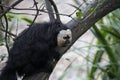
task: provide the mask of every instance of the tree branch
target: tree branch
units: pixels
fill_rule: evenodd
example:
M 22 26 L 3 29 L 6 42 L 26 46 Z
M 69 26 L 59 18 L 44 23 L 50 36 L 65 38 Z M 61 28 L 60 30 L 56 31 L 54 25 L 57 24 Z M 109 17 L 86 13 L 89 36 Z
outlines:
M 68 27 L 72 30 L 73 36 L 73 41 L 70 46 L 69 46 L 66 48 L 62 49 L 60 48 L 59 50 L 61 54 L 64 54 L 72 45 L 73 43 L 74 45 L 74 42 L 88 30 L 92 27 L 90 26 L 92 26 L 100 19 L 106 15 L 110 12 L 116 9 L 120 8 L 120 0 L 104 0 L 100 3 L 99 3 L 97 7 L 94 12 L 93 12 L 84 18 L 80 20 L 76 19 L 76 21 L 72 20 L 67 23 Z
M 45 0 L 46 6 L 47 9 L 49 13 L 48 13 L 50 21 L 50 22 L 54 22 L 55 20 L 54 13 L 53 15 L 53 10 L 51 4 L 49 0 Z
M 53 5 L 56 15 L 56 20 L 59 22 L 61 22 L 59 15 L 59 12 L 56 5 L 53 0 L 49 0 L 51 4 L 52 5 Z

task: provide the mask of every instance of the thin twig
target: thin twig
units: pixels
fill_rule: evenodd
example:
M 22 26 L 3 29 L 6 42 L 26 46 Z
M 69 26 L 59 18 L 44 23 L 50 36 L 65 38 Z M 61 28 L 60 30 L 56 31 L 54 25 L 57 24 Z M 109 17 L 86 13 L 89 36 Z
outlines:
M 3 21 L 4 20 L 0 19 L 1 27 L 0 28 L 3 27 L 1 28 L 5 28 L 3 22 Z
M 36 14 L 24 13 L 20 13 L 9 11 L 9 13 L 21 15 L 21 14 L 26 15 L 28 15 L 35 16 Z M 41 15 L 43 14 L 39 14 L 37 15 Z
M 8 39 L 8 34 L 7 36 L 8 28 L 8 20 L 5 14 L 4 16 L 6 24 L 6 28 L 5 35 L 5 39 L 6 47 L 9 54 L 9 50 Z
M 18 0 L 14 3 L 3 12 L 0 16 L 0 18 L 4 16 L 7 12 L 13 8 L 21 2 L 24 0 Z
M 39 13 L 39 10 L 37 4 L 39 3 L 37 2 L 34 0 L 33 0 L 34 2 L 35 8 L 36 6 L 36 14 L 31 24 L 32 25 L 35 21 Z
M 79 7 L 81 7 L 84 3 L 84 2 L 78 6 L 78 8 L 73 11 L 70 15 L 71 16 L 78 10 L 82 11 L 81 10 Z
M 9 35 L 15 37 L 13 38 L 18 37 L 16 35 L 8 31 L 7 30 L 7 35 L 8 33 Z M 1 31 L 6 32 L 6 30 L 5 30 L 1 28 L 0 29 Z

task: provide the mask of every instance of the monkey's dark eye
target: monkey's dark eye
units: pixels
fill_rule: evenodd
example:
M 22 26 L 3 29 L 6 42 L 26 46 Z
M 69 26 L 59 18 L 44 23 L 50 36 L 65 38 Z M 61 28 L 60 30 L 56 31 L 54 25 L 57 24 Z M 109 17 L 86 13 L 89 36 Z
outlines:
M 63 37 L 63 39 L 67 39 L 71 38 L 67 35 L 68 36 Z

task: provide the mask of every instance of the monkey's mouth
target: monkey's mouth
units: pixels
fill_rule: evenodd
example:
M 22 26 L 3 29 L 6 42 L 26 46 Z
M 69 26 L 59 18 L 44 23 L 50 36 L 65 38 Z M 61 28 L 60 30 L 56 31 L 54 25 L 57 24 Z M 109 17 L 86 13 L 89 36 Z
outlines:
M 67 39 L 64 43 L 63 47 L 66 47 L 70 45 L 70 41 L 68 40 Z
M 57 47 L 65 47 L 69 46 L 71 42 L 69 41 L 71 40 L 67 40 L 63 41 L 61 39 L 60 43 L 59 41 L 57 45 L 59 46 Z

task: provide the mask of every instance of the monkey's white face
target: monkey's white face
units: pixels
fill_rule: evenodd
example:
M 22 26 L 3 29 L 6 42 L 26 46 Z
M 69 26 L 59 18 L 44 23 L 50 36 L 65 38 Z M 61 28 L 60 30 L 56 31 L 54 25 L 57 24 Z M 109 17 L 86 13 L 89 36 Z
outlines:
M 68 30 L 62 30 L 58 33 L 57 40 L 57 45 L 60 47 L 66 47 L 67 46 L 71 43 L 72 39 L 72 33 L 70 29 L 66 29 Z

